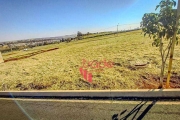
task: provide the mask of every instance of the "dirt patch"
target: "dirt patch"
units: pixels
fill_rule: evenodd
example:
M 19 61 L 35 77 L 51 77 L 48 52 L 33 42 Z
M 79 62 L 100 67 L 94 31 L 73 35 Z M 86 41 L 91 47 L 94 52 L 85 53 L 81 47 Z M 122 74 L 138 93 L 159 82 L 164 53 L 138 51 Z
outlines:
M 22 59 L 28 58 L 32 56 L 46 52 L 58 49 L 60 48 L 53 48 L 51 49 L 45 50 L 41 50 L 36 52 L 25 54 L 24 55 L 11 58 L 4 60 L 4 62 L 14 61 Z
M 145 74 L 147 75 L 143 75 L 139 78 L 141 79 L 135 84 L 137 85 L 139 89 L 158 89 L 159 85 L 160 78 L 159 75 Z M 180 75 L 174 74 L 171 75 L 170 84 L 170 88 L 180 88 Z M 166 88 L 166 83 L 167 75 L 166 75 L 163 80 L 163 88 Z
M 115 66 L 119 66 L 121 67 L 123 66 L 119 63 L 114 63 Z
M 38 90 L 47 89 L 47 88 L 52 86 L 52 84 L 38 83 L 30 83 L 26 85 L 22 84 L 23 83 L 18 83 L 16 86 L 16 88 L 19 88 L 19 90 Z

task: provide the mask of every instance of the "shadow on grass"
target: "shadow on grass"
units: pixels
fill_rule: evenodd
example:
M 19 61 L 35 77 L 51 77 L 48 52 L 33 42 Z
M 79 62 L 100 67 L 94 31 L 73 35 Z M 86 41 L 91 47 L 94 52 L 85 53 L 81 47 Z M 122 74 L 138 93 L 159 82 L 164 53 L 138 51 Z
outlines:
M 148 102 L 146 101 L 141 101 L 141 103 L 137 104 L 128 114 L 123 117 L 120 117 L 128 110 L 126 109 L 119 114 L 115 114 L 112 116 L 112 120 L 127 120 L 130 116 L 134 116 L 132 118 L 132 120 L 136 120 L 134 119 L 138 120 L 142 120 L 144 117 L 149 111 L 157 101 L 158 100 L 154 100 L 153 102 L 152 100 L 152 103 L 148 105 L 146 109 L 137 117 L 136 117 L 138 113 L 143 106 L 144 105 Z

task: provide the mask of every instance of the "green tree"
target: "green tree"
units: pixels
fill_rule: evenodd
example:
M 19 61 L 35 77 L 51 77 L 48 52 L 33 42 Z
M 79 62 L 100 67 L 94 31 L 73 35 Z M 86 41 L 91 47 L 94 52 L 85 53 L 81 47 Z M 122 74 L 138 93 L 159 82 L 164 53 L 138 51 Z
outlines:
M 177 44 L 178 42 L 178 38 L 173 34 L 176 34 L 179 24 L 179 23 L 180 22 L 176 23 L 177 19 L 179 19 L 177 16 L 177 9 L 174 9 L 172 8 L 176 6 L 176 2 L 173 0 L 163 0 L 158 4 L 160 5 L 157 5 L 155 10 L 157 10 L 159 7 L 160 9 L 159 13 L 145 13 L 142 19 L 141 26 L 144 33 L 144 36 L 149 35 L 149 37 L 153 39 L 153 41 L 152 45 L 158 47 L 159 47 L 159 49 L 161 57 L 161 61 L 162 65 L 161 66 L 160 81 L 159 88 L 162 88 L 163 86 L 164 71 L 167 58 L 172 50 L 172 49 L 174 41 L 175 40 Z
M 77 33 L 77 39 L 80 40 L 84 37 L 81 37 L 84 35 L 79 31 Z

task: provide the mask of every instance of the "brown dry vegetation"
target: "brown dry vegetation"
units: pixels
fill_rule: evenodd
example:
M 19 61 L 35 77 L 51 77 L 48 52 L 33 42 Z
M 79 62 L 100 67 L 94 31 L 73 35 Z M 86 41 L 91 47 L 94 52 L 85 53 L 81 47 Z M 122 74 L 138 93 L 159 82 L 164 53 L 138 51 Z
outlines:
M 157 88 L 159 80 L 158 75 L 159 77 L 160 70 L 161 60 L 158 48 L 150 46 L 152 42 L 149 38 L 141 36 L 141 31 L 132 31 L 134 32 L 121 33 L 117 36 L 112 35 L 86 39 L 78 41 L 73 41 L 69 43 L 62 43 L 36 47 L 27 51 L 15 51 L 7 53 L 2 54 L 5 61 L 11 58 L 18 58 L 23 56 L 27 54 L 32 54 L 36 52 L 41 50 L 45 50 L 55 48 L 59 48 L 59 49 L 35 55 L 21 60 L 11 61 L 0 64 L 0 88 L 6 87 L 6 89 L 11 90 L 35 90 L 33 89 L 42 90 L 90 90 L 97 89 L 95 90 L 116 89 L 129 89 L 152 88 Z M 101 72 L 93 72 L 93 82 L 89 83 L 83 79 L 78 68 L 82 66 L 82 59 L 85 59 L 89 61 L 97 60 L 100 61 L 105 59 L 114 62 L 115 64 L 113 68 L 108 68 Z M 179 45 L 175 47 L 175 52 L 172 71 L 174 76 L 171 81 L 171 87 L 179 88 L 180 74 L 180 50 Z M 134 66 L 137 64 L 147 64 L 144 66 Z

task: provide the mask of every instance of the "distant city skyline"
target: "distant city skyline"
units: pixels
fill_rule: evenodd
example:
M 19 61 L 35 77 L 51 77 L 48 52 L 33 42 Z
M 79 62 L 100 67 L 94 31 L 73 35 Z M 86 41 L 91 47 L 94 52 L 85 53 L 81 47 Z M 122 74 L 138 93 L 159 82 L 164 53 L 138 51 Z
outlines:
M 83 33 L 92 32 L 113 31 L 117 30 L 117 25 L 119 24 L 118 30 L 130 29 L 140 27 L 140 23 L 143 15 L 145 13 L 155 12 L 155 6 L 161 1 L 159 0 L 99 0 L 0 0 L 0 41 L 9 41 L 16 40 L 37 38 L 50 37 L 61 36 L 75 34 L 79 31 Z M 130 25 L 124 25 L 126 24 L 132 24 Z

